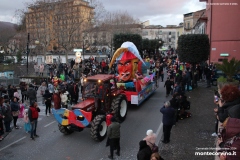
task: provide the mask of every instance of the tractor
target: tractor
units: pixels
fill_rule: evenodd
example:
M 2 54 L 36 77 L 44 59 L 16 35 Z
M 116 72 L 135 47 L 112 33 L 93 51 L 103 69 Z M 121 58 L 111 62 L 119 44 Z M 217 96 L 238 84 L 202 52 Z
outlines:
M 102 141 L 105 137 L 107 132 L 107 128 L 109 124 L 107 121 L 109 121 L 109 117 L 114 116 L 119 122 L 123 122 L 126 118 L 128 107 L 128 103 L 127 98 L 123 90 L 118 89 L 116 84 L 117 84 L 116 80 L 114 75 L 98 74 L 84 79 L 84 88 L 82 93 L 82 97 L 83 101 L 80 102 L 72 107 L 72 111 L 64 108 L 57 109 L 53 109 L 53 113 L 55 117 L 59 124 L 58 124 L 60 132 L 64 133 L 65 135 L 70 134 L 75 131 L 81 131 L 85 128 L 90 128 L 90 133 L 92 138 L 97 141 Z

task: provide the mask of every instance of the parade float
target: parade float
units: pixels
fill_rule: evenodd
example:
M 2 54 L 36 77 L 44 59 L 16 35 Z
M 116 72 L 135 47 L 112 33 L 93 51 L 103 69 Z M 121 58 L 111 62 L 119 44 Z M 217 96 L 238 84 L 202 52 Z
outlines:
M 72 110 L 55 106 L 53 110 L 53 114 L 58 122 L 59 131 L 67 135 L 75 131 L 81 131 L 85 128 L 90 128 L 90 134 L 93 139 L 97 141 L 102 141 L 106 136 L 107 130 L 111 117 L 114 116 L 118 122 L 122 122 L 126 119 L 129 104 L 139 105 L 151 95 L 157 89 L 157 79 L 154 72 L 149 71 L 150 63 L 143 61 L 135 45 L 131 42 L 125 42 L 115 53 L 109 66 L 111 69 L 113 63 L 117 63 L 118 75 L 106 74 L 99 74 L 85 78 L 82 96 L 83 101 L 80 102 L 72 106 Z

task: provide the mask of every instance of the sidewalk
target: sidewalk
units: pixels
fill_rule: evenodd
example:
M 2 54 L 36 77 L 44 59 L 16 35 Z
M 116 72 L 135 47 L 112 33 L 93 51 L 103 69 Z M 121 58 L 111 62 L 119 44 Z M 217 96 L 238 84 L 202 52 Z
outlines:
M 187 93 L 188 99 L 191 103 L 191 107 L 190 112 L 192 113 L 192 117 L 183 120 L 179 120 L 176 126 L 173 126 L 171 133 L 171 139 L 170 137 L 171 142 L 168 144 L 163 144 L 160 140 L 159 146 L 160 154 L 164 159 L 169 160 L 214 160 L 215 156 L 205 155 L 195 155 L 195 152 L 215 152 L 216 145 L 215 144 L 216 137 L 212 137 L 211 135 L 214 131 L 215 125 L 215 116 L 213 110 L 216 106 L 213 102 L 214 90 L 214 86 L 210 88 L 206 88 L 206 83 L 202 82 L 203 83 L 199 83 L 199 87 L 195 89 L 191 92 Z

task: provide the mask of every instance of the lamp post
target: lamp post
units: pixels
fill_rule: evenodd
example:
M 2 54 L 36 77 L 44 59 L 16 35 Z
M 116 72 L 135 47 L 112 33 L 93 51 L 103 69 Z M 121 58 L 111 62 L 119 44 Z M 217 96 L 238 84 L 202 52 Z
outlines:
M 27 57 L 27 76 L 28 74 L 28 61 L 29 49 L 29 45 L 30 37 L 30 33 L 28 33 L 27 40 L 27 53 L 26 51 Z

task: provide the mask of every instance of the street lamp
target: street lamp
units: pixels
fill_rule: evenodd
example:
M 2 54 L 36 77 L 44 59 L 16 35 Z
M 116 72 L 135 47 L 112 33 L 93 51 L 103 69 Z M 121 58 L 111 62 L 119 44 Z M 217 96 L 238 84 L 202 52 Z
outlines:
M 30 52 L 29 45 L 31 41 L 30 40 L 30 33 L 28 33 L 27 40 L 27 52 L 26 50 L 27 58 L 27 76 L 28 74 L 28 57 Z M 35 44 L 39 44 L 39 41 L 37 40 L 35 40 Z M 33 38 L 33 40 L 34 40 L 34 39 Z
M 27 40 L 27 53 L 26 51 L 27 57 L 27 76 L 28 74 L 28 61 L 29 49 L 30 37 L 30 33 L 28 33 Z

